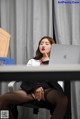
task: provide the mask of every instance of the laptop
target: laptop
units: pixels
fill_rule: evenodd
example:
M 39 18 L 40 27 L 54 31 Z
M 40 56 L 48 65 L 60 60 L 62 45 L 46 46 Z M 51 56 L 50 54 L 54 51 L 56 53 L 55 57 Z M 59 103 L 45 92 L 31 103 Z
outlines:
M 50 58 L 49 65 L 51 65 L 51 66 L 55 64 L 79 64 L 80 62 L 80 45 L 69 45 L 57 44 L 53 44 L 51 49 Z M 63 81 L 58 81 L 58 82 L 61 86 L 64 90 L 64 85 Z
M 50 58 L 49 65 L 58 64 L 79 64 L 80 62 L 80 45 L 69 45 L 57 44 L 53 44 L 51 49 Z

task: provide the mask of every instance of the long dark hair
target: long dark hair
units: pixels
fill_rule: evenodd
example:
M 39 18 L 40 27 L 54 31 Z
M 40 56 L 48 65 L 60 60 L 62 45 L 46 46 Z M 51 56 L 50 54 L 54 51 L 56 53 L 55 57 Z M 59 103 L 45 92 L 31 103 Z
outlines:
M 55 43 L 54 39 L 48 36 L 44 36 L 44 38 L 43 36 L 39 42 L 38 47 L 36 51 L 36 57 L 35 55 L 34 59 L 38 60 L 42 58 L 43 54 L 40 52 L 39 47 L 40 44 L 43 39 L 48 39 L 48 40 L 52 46 L 52 44 L 56 44 Z

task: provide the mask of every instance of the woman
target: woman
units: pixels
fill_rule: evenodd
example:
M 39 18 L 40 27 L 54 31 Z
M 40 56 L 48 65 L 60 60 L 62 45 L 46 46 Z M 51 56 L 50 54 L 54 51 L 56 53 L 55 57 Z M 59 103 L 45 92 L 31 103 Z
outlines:
M 54 81 L 55 82 L 45 81 L 47 82 L 37 81 L 33 82 L 29 81 L 23 81 L 21 85 L 21 89 L 17 91 L 10 93 L 5 94 L 0 96 L 0 109 L 3 109 L 5 106 L 5 108 L 11 104 L 17 105 L 22 103 L 31 102 L 32 104 L 32 101 L 34 105 L 37 105 L 41 107 L 43 105 L 44 107 L 49 109 L 51 113 L 51 119 L 63 119 L 65 115 L 67 108 L 67 106 L 68 100 L 59 84 L 58 83 Z M 42 37 L 39 43 L 38 48 L 36 52 L 36 56 L 32 59 L 29 60 L 27 64 L 27 66 L 34 66 L 47 65 L 49 62 L 50 53 L 52 44 L 56 43 L 55 42 L 52 38 L 48 36 L 44 36 L 43 39 Z

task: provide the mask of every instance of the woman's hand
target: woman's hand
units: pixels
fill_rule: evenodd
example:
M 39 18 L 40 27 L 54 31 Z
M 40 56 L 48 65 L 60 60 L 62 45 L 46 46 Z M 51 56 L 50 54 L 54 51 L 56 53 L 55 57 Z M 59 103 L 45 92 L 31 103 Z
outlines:
M 32 95 L 34 98 L 35 99 L 37 99 L 39 101 L 43 99 L 44 101 L 44 89 L 41 87 L 40 87 L 36 89 Z

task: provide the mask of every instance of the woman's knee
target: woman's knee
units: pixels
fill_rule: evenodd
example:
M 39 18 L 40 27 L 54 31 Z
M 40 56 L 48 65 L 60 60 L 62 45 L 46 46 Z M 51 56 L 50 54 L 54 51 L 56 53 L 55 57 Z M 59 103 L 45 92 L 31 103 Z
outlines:
M 68 99 L 66 95 L 64 95 L 60 98 L 59 102 L 61 106 L 61 107 L 66 108 L 67 108 L 68 103 Z
M 48 93 L 46 95 L 46 100 L 52 104 L 59 105 L 63 105 L 63 107 L 67 107 L 68 101 L 68 100 L 67 96 L 60 92 L 56 90 L 50 90 L 52 91 L 48 91 Z

